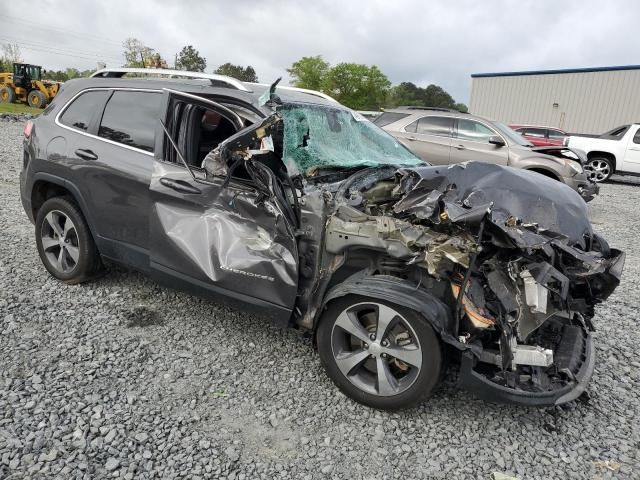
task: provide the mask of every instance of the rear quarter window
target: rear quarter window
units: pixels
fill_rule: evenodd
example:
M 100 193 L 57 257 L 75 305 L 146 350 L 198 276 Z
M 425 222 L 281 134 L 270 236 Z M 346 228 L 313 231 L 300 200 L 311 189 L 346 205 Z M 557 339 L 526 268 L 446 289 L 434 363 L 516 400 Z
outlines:
M 159 120 L 162 106 L 162 94 L 157 92 L 123 91 L 116 90 L 109 99 L 104 111 L 98 132 L 98 136 L 124 145 L 150 152 L 154 150 L 155 131 Z
M 405 113 L 389 112 L 384 112 L 376 118 L 373 122 L 376 126 L 382 127 L 390 124 L 400 120 L 410 115 Z
M 59 120 L 61 124 L 83 131 L 88 131 L 92 120 L 97 113 L 102 107 L 105 101 L 111 92 L 107 90 L 96 90 L 82 93 L 73 100 L 70 104 L 63 112 Z

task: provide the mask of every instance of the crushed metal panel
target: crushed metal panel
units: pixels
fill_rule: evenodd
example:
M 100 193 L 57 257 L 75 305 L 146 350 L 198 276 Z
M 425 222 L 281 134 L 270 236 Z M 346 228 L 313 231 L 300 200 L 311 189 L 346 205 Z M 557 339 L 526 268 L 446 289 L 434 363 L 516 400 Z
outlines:
M 156 168 L 151 182 L 152 210 L 150 217 L 151 258 L 153 262 L 202 282 L 228 290 L 246 293 L 283 307 L 292 308 L 297 291 L 298 272 L 297 247 L 293 233 L 276 204 L 272 200 L 263 198 L 250 188 L 231 185 L 222 188 L 223 179 L 216 179 L 211 183 L 197 183 L 203 193 L 196 195 L 185 195 L 170 189 L 160 183 L 162 177 L 179 178 L 188 174 L 177 166 L 156 162 Z

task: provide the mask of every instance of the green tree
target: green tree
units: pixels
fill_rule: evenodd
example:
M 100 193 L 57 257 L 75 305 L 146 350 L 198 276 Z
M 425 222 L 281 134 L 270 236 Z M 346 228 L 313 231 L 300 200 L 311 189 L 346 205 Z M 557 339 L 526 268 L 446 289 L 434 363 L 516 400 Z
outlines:
M 460 103 L 456 103 L 453 108 L 456 110 L 457 110 L 464 113 L 468 113 L 468 108 L 466 104 Z
M 391 88 L 388 98 L 387 106 L 391 107 L 402 106 L 424 106 L 422 96 L 423 89 L 422 89 L 411 82 L 403 82 Z
M 230 63 L 226 63 L 216 68 L 213 73 L 232 77 L 242 81 L 247 82 L 258 83 L 258 78 L 254 69 L 252 66 L 243 67 L 239 65 L 235 65 Z
M 67 68 L 64 73 L 68 80 L 69 79 L 80 78 L 82 75 L 80 71 L 78 69 L 74 68 Z
M 385 104 L 386 96 L 391 83 L 375 64 L 370 67 L 364 64 L 346 63 L 340 63 L 329 70 L 322 83 L 322 90 L 344 105 L 357 110 L 376 110 Z
M 55 71 L 53 70 L 45 70 L 42 74 L 43 79 L 47 80 L 51 80 L 61 82 L 63 82 L 69 79 L 65 72 L 60 70 Z
M 146 64 L 152 60 L 155 54 L 155 50 L 145 45 L 138 39 L 130 37 L 126 39 L 123 43 L 125 62 L 125 67 L 140 67 L 144 68 Z
M 206 59 L 200 55 L 198 51 L 191 45 L 183 47 L 177 58 L 176 65 L 177 69 L 195 72 L 204 72 L 206 67 Z
M 429 107 L 448 108 L 467 112 L 467 106 L 461 103 L 456 103 L 452 96 L 439 86 L 431 84 L 424 88 L 419 87 L 410 82 L 403 82 L 392 88 L 388 97 L 387 106 L 392 107 L 407 105 L 408 106 L 422 106 Z
M 330 64 L 323 59 L 320 55 L 309 57 L 303 57 L 299 60 L 293 63 L 291 67 L 287 71 L 291 77 L 294 85 L 299 88 L 304 88 L 316 90 L 320 90 L 330 69 Z

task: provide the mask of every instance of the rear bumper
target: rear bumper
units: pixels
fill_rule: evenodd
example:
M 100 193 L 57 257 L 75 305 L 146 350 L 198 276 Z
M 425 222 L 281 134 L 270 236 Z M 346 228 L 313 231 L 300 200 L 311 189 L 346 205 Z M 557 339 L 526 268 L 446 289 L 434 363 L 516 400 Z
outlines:
M 483 400 L 495 403 L 503 403 L 527 406 L 545 407 L 563 404 L 574 400 L 582 394 L 586 389 L 594 370 L 595 358 L 592 335 L 588 334 L 586 338 L 583 354 L 584 360 L 573 381 L 560 389 L 542 392 L 533 392 L 509 388 L 494 383 L 482 375 L 473 370 L 477 361 L 473 354 L 469 351 L 462 354 L 459 381 L 461 387 L 471 392 Z
M 33 212 L 30 195 L 27 193 L 29 189 L 27 187 L 27 176 L 25 170 L 21 170 L 19 175 L 20 183 L 20 190 L 21 202 L 24 210 L 32 224 L 36 220 L 34 219 Z

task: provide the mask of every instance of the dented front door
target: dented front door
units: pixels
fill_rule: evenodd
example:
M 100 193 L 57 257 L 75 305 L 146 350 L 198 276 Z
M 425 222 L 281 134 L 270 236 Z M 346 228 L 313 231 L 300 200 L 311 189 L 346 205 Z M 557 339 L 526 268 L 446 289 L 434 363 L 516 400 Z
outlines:
M 297 291 L 298 265 L 297 247 L 294 235 L 276 203 L 269 199 L 262 199 L 251 185 L 232 180 L 224 187 L 224 178 L 215 177 L 206 181 L 196 181 L 183 165 L 156 160 L 151 181 L 150 246 L 151 270 L 156 277 L 175 286 L 189 289 L 196 293 L 225 298 L 243 306 L 255 305 L 261 312 L 286 318 L 293 306 Z

